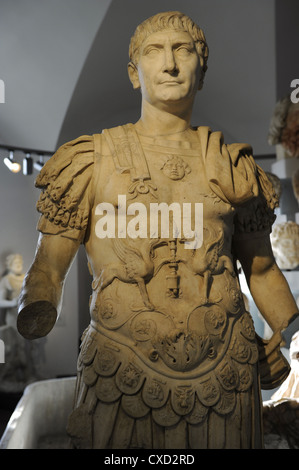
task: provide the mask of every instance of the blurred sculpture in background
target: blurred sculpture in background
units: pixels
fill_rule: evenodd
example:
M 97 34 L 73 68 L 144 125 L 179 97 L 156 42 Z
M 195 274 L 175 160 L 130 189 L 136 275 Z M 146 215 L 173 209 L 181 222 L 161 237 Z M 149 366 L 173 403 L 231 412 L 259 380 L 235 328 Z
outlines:
M 299 400 L 299 330 L 292 337 L 289 352 L 291 369 L 289 374 L 287 378 L 275 393 L 271 397 L 272 400 L 279 400 L 285 398 L 294 398 Z M 299 433 L 298 435 L 298 445 L 299 443 Z M 299 414 L 298 417 L 299 420 Z
M 282 193 L 282 186 L 281 181 L 279 177 L 273 173 L 269 172 L 266 172 L 266 174 L 268 178 L 271 182 L 276 195 L 278 200 L 278 206 Z
M 286 97 L 278 101 L 275 107 L 273 115 L 270 124 L 268 136 L 268 144 L 276 146 L 276 156 L 278 160 L 289 159 L 288 163 L 290 163 L 290 170 L 291 181 L 295 198 L 299 202 L 299 103 L 292 103 L 290 96 L 286 96 Z M 275 187 L 275 182 L 270 178 Z
M 276 392 L 274 393 L 269 401 L 264 403 L 264 415 L 265 439 L 266 447 L 271 448 L 294 448 L 299 449 L 299 330 L 292 336 L 289 353 L 291 369 L 289 375 Z
M 288 96 L 278 101 L 275 107 L 273 115 L 270 124 L 268 136 L 268 143 L 271 145 L 276 145 L 278 159 L 287 158 L 299 158 L 299 103 L 292 103 L 289 96 Z
M 274 226 L 270 237 L 273 251 L 276 261 L 280 269 L 291 270 L 296 269 L 299 264 L 299 225 L 291 220 L 286 222 L 274 225 Z
M 3 277 L 0 282 L 0 308 L 4 308 L 6 312 L 4 324 L 12 326 L 16 328 L 17 308 L 17 302 L 21 289 L 25 274 L 23 272 L 23 257 L 19 254 L 11 254 L 6 257 L 6 267 L 7 273 Z
M 20 393 L 29 383 L 45 376 L 42 374 L 43 365 L 43 352 L 42 345 L 45 340 L 41 340 L 35 344 L 21 337 L 17 331 L 16 323 L 17 319 L 17 304 L 25 274 L 23 272 L 23 257 L 19 254 L 11 254 L 6 257 L 6 270 L 5 274 L 0 281 L 0 308 L 4 310 L 4 325 L 0 325 L 0 338 L 3 342 L 5 346 L 5 363 L 0 365 L 0 391 L 10 393 Z

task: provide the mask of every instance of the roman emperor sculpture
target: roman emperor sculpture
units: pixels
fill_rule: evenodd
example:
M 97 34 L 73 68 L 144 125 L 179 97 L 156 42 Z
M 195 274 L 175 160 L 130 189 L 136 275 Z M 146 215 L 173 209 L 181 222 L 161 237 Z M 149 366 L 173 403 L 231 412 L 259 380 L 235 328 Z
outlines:
M 274 260 L 269 239 L 277 200 L 271 184 L 262 170 L 255 162 L 248 144 L 224 144 L 222 134 L 207 127 L 190 127 L 191 115 L 196 92 L 202 87 L 207 66 L 208 48 L 203 32 L 190 18 L 179 12 L 165 12 L 151 17 L 138 26 L 130 42 L 128 72 L 134 89 L 141 90 L 142 104 L 139 122 L 104 130 L 100 134 L 82 136 L 62 146 L 45 165 L 35 181 L 41 192 L 37 207 L 41 215 L 37 230 L 41 232 L 34 261 L 26 276 L 19 302 L 18 329 L 23 336 L 32 339 L 48 334 L 54 325 L 60 308 L 64 280 L 80 244 L 84 244 L 93 278 L 90 305 L 91 322 L 82 337 L 74 404 L 67 428 L 74 448 L 151 448 L 155 449 L 230 448 L 261 448 L 263 444 L 260 389 L 278 386 L 286 377 L 290 367 L 280 354 L 281 333 L 298 314 L 296 305 L 285 279 Z M 256 336 L 250 313 L 246 311 L 238 279 L 236 260 L 241 263 L 256 305 L 275 333 L 269 342 Z

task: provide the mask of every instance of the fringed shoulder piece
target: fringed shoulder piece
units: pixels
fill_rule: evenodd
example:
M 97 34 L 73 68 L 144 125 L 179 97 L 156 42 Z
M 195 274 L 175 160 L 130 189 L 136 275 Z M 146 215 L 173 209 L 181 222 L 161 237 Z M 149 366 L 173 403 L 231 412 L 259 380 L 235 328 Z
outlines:
M 37 210 L 42 214 L 37 227 L 40 232 L 47 234 L 60 234 L 68 238 L 82 241 L 88 223 L 89 209 L 89 200 L 88 187 L 91 180 L 94 164 L 94 137 L 84 135 L 76 139 L 61 146 L 58 150 L 48 161 L 42 169 L 35 182 L 35 186 L 43 190 L 37 204 Z
M 278 199 L 272 184 L 263 170 L 258 164 L 256 164 L 252 156 L 239 158 L 237 162 L 237 166 L 243 173 L 249 158 L 253 167 L 253 174 L 256 181 L 256 195 L 247 202 L 237 207 L 235 219 L 235 238 L 245 238 L 267 234 L 271 232 L 273 223 L 275 222 L 276 216 L 274 212 L 275 209 L 278 205 Z M 237 180 L 236 184 L 240 184 Z
M 237 144 L 225 145 L 223 141 L 223 135 L 219 132 L 213 132 L 208 128 L 198 129 L 205 166 L 205 170 L 209 185 L 212 190 L 220 199 L 234 207 L 236 211 L 235 224 L 235 232 L 236 234 L 270 231 L 275 219 L 274 210 L 278 204 L 278 200 L 272 185 L 265 173 L 256 163 L 252 155 L 252 148 L 246 144 Z

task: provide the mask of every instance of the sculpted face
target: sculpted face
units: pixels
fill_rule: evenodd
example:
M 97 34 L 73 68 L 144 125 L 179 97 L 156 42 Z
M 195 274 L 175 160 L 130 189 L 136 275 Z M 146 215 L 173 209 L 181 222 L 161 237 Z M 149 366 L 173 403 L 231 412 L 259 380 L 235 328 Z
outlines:
M 142 95 L 143 99 L 154 106 L 160 106 L 167 103 L 177 103 L 183 100 L 189 100 L 192 102 L 198 89 L 200 74 L 200 61 L 193 41 L 189 33 L 182 31 L 168 30 L 153 33 L 146 38 L 140 49 L 140 55 L 137 68 L 131 65 L 129 72 L 130 78 L 133 84 L 134 88 L 141 88 Z
M 8 265 L 8 269 L 10 273 L 17 275 L 18 275 L 22 274 L 23 270 L 23 260 L 21 256 L 13 256 Z
M 166 176 L 173 180 L 178 180 L 182 179 L 185 175 L 186 174 L 190 174 L 191 170 L 188 164 L 185 163 L 183 159 L 177 156 L 173 155 L 169 155 L 167 159 L 164 163 L 161 169 Z

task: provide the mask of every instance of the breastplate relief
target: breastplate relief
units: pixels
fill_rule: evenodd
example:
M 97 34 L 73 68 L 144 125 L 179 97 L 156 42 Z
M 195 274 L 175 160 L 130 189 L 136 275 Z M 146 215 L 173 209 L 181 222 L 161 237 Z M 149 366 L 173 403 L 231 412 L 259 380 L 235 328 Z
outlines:
M 190 166 L 185 162 L 183 158 L 179 157 L 179 156 L 171 154 L 165 157 L 164 156 L 164 161 L 161 167 L 163 174 L 174 181 L 183 179 L 185 175 L 190 174 L 191 170 Z
M 116 162 L 116 153 L 113 157 L 117 172 L 111 174 L 111 180 L 122 177 L 126 184 L 121 184 L 121 195 L 113 183 L 114 193 L 109 193 L 107 202 L 100 202 L 95 206 L 94 229 L 99 242 L 107 237 L 111 256 L 108 262 L 96 268 L 91 305 L 92 318 L 109 337 L 131 346 L 149 364 L 157 363 L 163 371 L 183 372 L 196 370 L 199 366 L 207 369 L 225 353 L 235 319 L 240 311 L 240 301 L 232 295 L 239 290 L 229 249 L 230 240 L 227 235 L 224 219 L 230 211 L 229 207 L 207 189 L 201 160 L 194 150 L 188 150 L 184 156 L 182 149 L 156 154 L 129 139 L 128 146 L 122 136 L 117 148 L 123 152 Z M 224 340 L 226 332 L 228 340 Z

